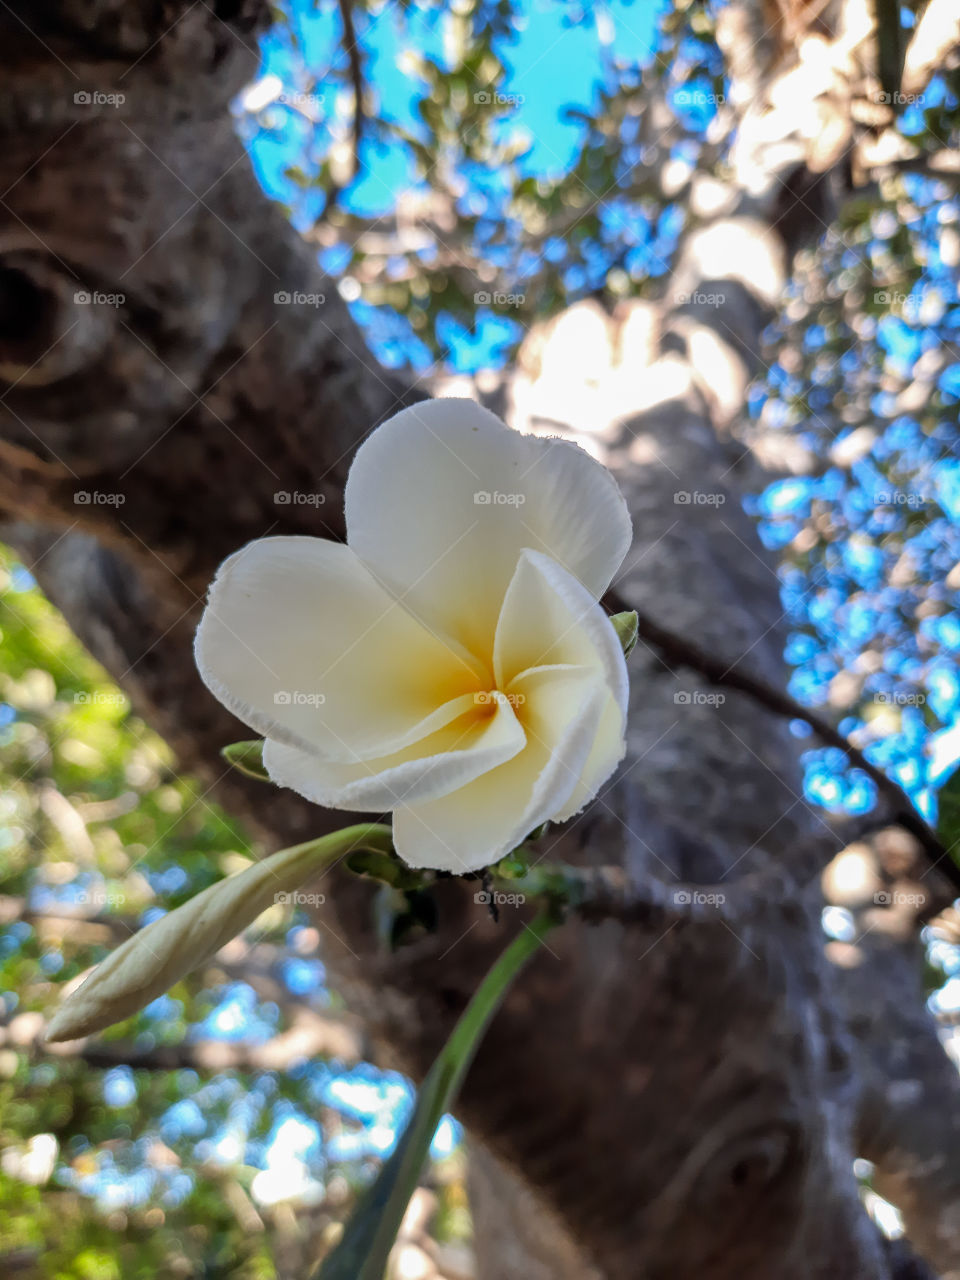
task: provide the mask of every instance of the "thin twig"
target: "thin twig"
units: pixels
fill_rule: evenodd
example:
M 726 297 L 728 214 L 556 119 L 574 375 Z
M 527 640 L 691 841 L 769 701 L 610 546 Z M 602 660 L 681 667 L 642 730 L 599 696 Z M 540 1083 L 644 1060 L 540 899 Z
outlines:
M 325 204 L 317 223 L 328 219 L 332 211 L 339 206 L 344 190 L 358 175 L 361 163 L 360 154 L 366 122 L 363 110 L 363 74 L 361 49 L 358 44 L 352 9 L 352 0 L 337 0 L 343 28 L 345 51 L 349 62 L 350 78 L 355 98 L 352 128 L 352 156 L 349 176 L 343 182 L 331 177 L 331 185 L 325 189 Z
M 338 0 L 354 96 L 353 141 L 353 159 L 351 180 L 358 175 L 360 167 L 360 150 L 366 123 L 363 108 L 363 94 L 364 90 L 362 60 L 353 17 L 352 0 Z
M 667 923 L 728 921 L 741 922 L 751 909 L 783 900 L 786 882 L 784 870 L 774 865 L 748 874 L 735 881 L 706 884 L 668 883 L 656 879 L 634 882 L 624 868 L 615 865 L 577 866 L 538 862 L 519 875 L 499 876 L 494 868 L 493 878 L 500 892 L 553 900 L 561 910 L 573 912 L 588 922 L 598 923 L 610 918 L 624 923 L 659 927 Z

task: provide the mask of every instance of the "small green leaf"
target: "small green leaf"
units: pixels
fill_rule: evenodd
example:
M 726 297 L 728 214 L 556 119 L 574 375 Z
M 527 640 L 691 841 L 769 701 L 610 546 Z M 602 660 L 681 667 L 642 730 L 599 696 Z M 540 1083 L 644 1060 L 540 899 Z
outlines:
M 351 854 L 345 861 L 346 868 L 356 875 L 377 880 L 394 888 L 405 890 L 416 890 L 422 888 L 425 882 L 423 874 L 409 869 L 395 857 L 369 849 L 363 849 Z
M 424 1081 L 411 1118 L 394 1151 L 360 1201 L 337 1246 L 321 1266 L 314 1280 L 383 1280 L 389 1255 L 410 1199 L 417 1186 L 437 1126 L 454 1101 L 473 1056 L 510 983 L 539 946 L 546 933 L 559 922 L 547 912 L 516 937 L 484 979 Z
M 272 781 L 263 764 L 264 740 L 249 740 L 230 744 L 221 750 L 221 755 L 230 765 L 249 777 L 264 781 Z
M 610 616 L 610 621 L 614 628 L 620 641 L 625 658 L 630 655 L 638 640 L 638 616 L 636 611 L 625 611 Z
M 938 807 L 937 834 L 953 861 L 960 865 L 960 769 L 956 769 L 944 782 L 938 793 Z
M 512 854 L 502 859 L 496 864 L 490 868 L 491 874 L 496 878 L 508 880 L 523 876 L 527 870 L 527 862 L 520 856 Z

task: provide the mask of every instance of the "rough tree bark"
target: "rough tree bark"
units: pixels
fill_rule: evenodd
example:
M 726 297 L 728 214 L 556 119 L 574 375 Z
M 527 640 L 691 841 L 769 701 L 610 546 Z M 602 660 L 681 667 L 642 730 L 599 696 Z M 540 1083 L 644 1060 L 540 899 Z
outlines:
M 269 531 L 342 536 L 341 485 L 354 448 L 375 423 L 427 392 L 372 360 L 330 281 L 259 191 L 228 119 L 228 98 L 254 73 L 261 4 L 52 0 L 29 7 L 18 0 L 0 10 L 5 59 L 0 237 L 0 452 L 7 533 L 71 624 L 191 769 L 206 773 L 221 799 L 275 845 L 344 821 L 218 768 L 219 746 L 244 734 L 194 676 L 190 645 L 204 591 L 222 557 Z M 861 1207 L 850 1162 L 869 1153 L 903 1205 L 909 1231 L 942 1275 L 960 1275 L 960 1226 L 956 1198 L 960 1097 L 918 998 L 889 1001 L 887 992 L 908 989 L 919 962 L 914 934 L 881 964 L 842 969 L 823 956 L 819 877 L 840 841 L 803 802 L 796 748 L 783 722 L 737 693 L 714 706 L 695 697 L 703 682 L 644 650 L 635 654 L 628 757 L 611 787 L 570 829 L 544 838 L 542 852 L 580 862 L 621 862 L 639 885 L 684 880 L 721 890 L 749 872 L 781 867 L 787 889 L 746 899 L 741 918 L 647 928 L 569 923 L 518 983 L 479 1054 L 460 1111 L 485 1153 L 477 1162 L 478 1249 L 485 1278 L 870 1280 L 926 1272 L 883 1243 Z M 516 368 L 489 397 L 517 428 L 570 433 L 616 472 L 634 512 L 635 538 L 618 593 L 778 685 L 785 681 L 777 578 L 738 502 L 757 469 L 733 430 L 765 320 L 778 303 L 794 238 L 819 231 L 802 138 L 780 168 L 746 126 L 736 181 L 705 192 L 700 230 L 688 239 L 669 294 L 676 306 L 630 305 L 613 318 L 584 303 L 529 335 Z M 386 958 L 374 938 L 368 886 L 338 878 L 318 919 L 339 985 L 388 1059 L 419 1077 L 516 921 L 494 925 L 461 882 L 442 884 L 439 933 Z M 759 9 L 731 6 L 728 44 L 745 96 L 759 102 L 770 38 Z M 934 1082 L 942 1148 L 929 1151 L 929 1124 L 915 1125 L 928 1081 Z M 274 305 L 278 290 L 324 293 L 324 306 Z M 280 489 L 324 494 L 321 508 L 275 504 Z M 75 303 L 77 291 L 125 295 L 121 306 Z M 75 102 L 75 94 L 125 94 L 123 104 Z M 910 1054 L 881 1051 L 898 1036 Z

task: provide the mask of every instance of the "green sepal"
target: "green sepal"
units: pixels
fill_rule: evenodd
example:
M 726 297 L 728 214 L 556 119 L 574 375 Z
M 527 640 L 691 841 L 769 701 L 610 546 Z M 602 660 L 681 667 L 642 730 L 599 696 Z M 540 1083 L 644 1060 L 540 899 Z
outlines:
M 629 656 L 638 641 L 638 615 L 636 611 L 625 611 L 610 616 L 610 621 L 618 637 L 625 657 Z
M 222 748 L 221 755 L 230 765 L 247 776 L 263 781 L 272 781 L 263 763 L 264 740 L 249 740 L 232 743 Z
M 417 890 L 422 888 L 425 882 L 423 874 L 408 868 L 396 858 L 391 855 L 368 849 L 361 849 L 345 858 L 346 869 L 357 876 L 376 880 L 396 889 L 405 890 Z

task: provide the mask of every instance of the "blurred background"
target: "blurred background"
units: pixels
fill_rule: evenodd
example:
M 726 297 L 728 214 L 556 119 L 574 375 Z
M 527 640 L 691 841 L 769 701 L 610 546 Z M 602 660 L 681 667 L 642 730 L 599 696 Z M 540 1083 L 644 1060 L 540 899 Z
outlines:
M 0 1275 L 75 1280 L 194 1277 L 272 1280 L 302 1275 L 393 1141 L 412 1102 L 410 1082 L 369 1064 L 370 1049 L 325 974 L 318 927 L 277 906 L 198 974 L 95 1043 L 45 1048 L 37 1037 L 60 989 L 133 931 L 258 854 L 247 835 L 177 763 L 85 652 L 12 554 L 0 558 Z M 546 1 L 310 4 L 277 5 L 274 26 L 261 40 L 261 73 L 234 101 L 235 122 L 262 186 L 312 244 L 381 361 L 430 379 L 474 375 L 509 364 L 531 325 L 584 298 L 610 310 L 629 298 L 661 302 L 681 234 L 690 223 L 690 175 L 723 164 L 730 145 L 725 63 L 716 39 L 721 4 Z M 958 72 L 946 63 L 898 110 L 894 126 L 910 158 L 841 203 L 813 242 L 798 244 L 786 296 L 763 336 L 763 372 L 751 384 L 744 444 L 780 478 L 757 486 L 747 508 L 779 562 L 793 696 L 829 716 L 935 820 L 938 788 L 960 760 L 960 426 L 957 171 L 926 160 L 957 150 Z M 434 1140 L 433 1163 L 397 1246 L 393 1280 L 469 1280 L 473 1273 L 460 1127 L 448 1117 Z M 806 797 L 827 813 L 867 814 L 876 800 L 871 782 L 796 722 L 792 730 L 805 741 Z M 959 1061 L 960 949 L 947 923 L 928 933 L 928 997 L 948 1046 Z M 862 924 L 840 904 L 824 911 L 825 938 L 843 946 Z M 869 1165 L 859 1162 L 865 1197 L 889 1234 L 899 1231 L 897 1211 L 871 1194 Z M 909 31 L 921 6 L 908 2 L 899 13 Z

